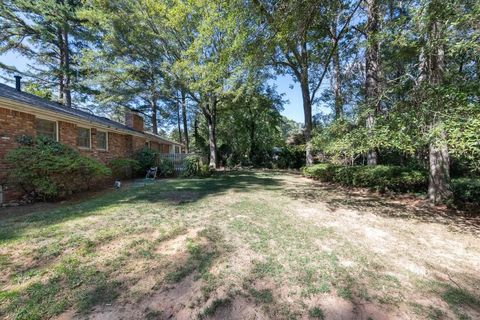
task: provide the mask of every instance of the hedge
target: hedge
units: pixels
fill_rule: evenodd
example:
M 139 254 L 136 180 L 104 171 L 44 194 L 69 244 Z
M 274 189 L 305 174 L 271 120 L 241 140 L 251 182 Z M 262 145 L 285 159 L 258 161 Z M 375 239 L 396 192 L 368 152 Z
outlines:
M 452 179 L 451 183 L 451 187 L 453 192 L 454 201 L 457 203 L 470 203 L 480 205 L 480 178 L 459 178 L 455 179 Z
M 76 151 L 62 144 L 47 138 L 42 137 L 35 139 L 31 139 L 22 138 L 19 142 L 23 145 L 10 151 L 6 156 L 6 161 L 10 164 L 12 168 L 9 174 L 9 179 L 11 183 L 20 187 L 34 198 L 45 200 L 51 200 L 65 197 L 75 192 L 87 189 L 99 180 L 111 175 L 111 170 L 96 160 L 81 155 Z
M 317 164 L 303 169 L 304 175 L 326 182 L 335 182 L 345 186 L 358 187 L 366 187 L 374 189 L 378 191 L 384 191 L 388 190 L 400 192 L 412 192 L 425 191 L 427 187 L 428 177 L 425 171 L 406 167 L 381 165 L 373 166 L 337 166 L 329 164 Z
M 117 179 L 130 179 L 136 176 L 140 168 L 140 164 L 137 160 L 128 158 L 118 158 L 110 161 L 108 165 L 111 169 L 113 177 Z

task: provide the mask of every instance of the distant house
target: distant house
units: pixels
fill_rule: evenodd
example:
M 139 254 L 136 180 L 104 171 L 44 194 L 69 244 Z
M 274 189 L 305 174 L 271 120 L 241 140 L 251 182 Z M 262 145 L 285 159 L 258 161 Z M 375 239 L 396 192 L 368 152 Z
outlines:
M 135 112 L 128 112 L 125 117 L 125 124 L 120 123 L 73 108 L 68 108 L 58 103 L 46 100 L 20 90 L 20 82 L 17 77 L 16 89 L 0 83 L 0 204 L 18 198 L 20 194 L 6 185 L 6 179 L 8 172 L 8 167 L 4 159 L 6 154 L 12 149 L 18 147 L 17 138 L 24 135 L 33 137 L 40 136 L 47 136 L 77 150 L 82 154 L 96 159 L 104 163 L 108 163 L 111 159 L 131 156 L 134 152 L 146 146 L 160 153 L 185 153 L 184 145 L 145 131 L 143 118 Z

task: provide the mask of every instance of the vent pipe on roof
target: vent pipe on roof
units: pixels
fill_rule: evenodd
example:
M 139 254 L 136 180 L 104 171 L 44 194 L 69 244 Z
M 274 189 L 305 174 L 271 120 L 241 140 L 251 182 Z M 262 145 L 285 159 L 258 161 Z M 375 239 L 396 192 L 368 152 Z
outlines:
M 14 76 L 15 78 L 16 85 L 16 89 L 17 91 L 21 91 L 21 81 L 22 77 L 18 75 Z

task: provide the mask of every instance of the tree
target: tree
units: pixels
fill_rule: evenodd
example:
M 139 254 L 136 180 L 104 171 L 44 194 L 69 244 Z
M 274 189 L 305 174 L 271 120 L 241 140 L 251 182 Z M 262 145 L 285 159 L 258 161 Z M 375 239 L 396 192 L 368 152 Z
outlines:
M 305 128 L 304 133 L 307 144 L 306 151 L 306 164 L 310 166 L 313 162 L 313 155 L 311 141 L 313 124 L 312 119 L 312 106 L 316 103 L 317 94 L 328 70 L 331 61 L 337 51 L 338 43 L 347 30 L 353 17 L 359 6 L 361 1 L 349 8 L 343 3 L 337 1 L 327 4 L 322 1 L 291 1 L 287 0 L 276 3 L 269 1 L 254 0 L 253 3 L 263 25 L 261 29 L 266 29 L 265 46 L 271 49 L 270 63 L 280 71 L 289 73 L 300 85 L 302 93 Z M 337 8 L 344 8 L 342 23 L 335 32 L 334 41 L 329 41 L 332 18 L 337 16 Z
M 167 89 L 168 73 L 165 66 L 169 61 L 171 52 L 159 44 L 162 40 L 163 33 L 158 35 L 154 18 L 144 14 L 150 10 L 159 9 L 156 4 L 148 1 L 118 1 L 114 3 L 101 0 L 92 0 L 81 14 L 83 18 L 89 22 L 89 26 L 95 31 L 96 39 L 91 50 L 84 54 L 83 64 L 89 67 L 90 77 L 85 83 L 89 86 L 94 88 L 95 96 L 99 103 L 115 108 L 127 106 L 143 113 L 149 121 L 153 134 L 158 134 L 158 128 L 160 107 L 165 99 L 172 99 Z
M 245 11 L 241 1 L 219 1 L 195 0 L 186 4 L 179 2 L 170 9 L 176 13 L 176 34 L 183 34 L 187 29 L 190 35 L 195 35 L 194 39 L 190 37 L 188 48 L 174 66 L 175 73 L 188 93 L 190 97 L 196 104 L 204 118 L 208 129 L 209 165 L 212 169 L 218 166 L 217 137 L 218 110 L 226 96 L 230 95 L 241 87 L 249 68 L 246 62 L 246 52 L 248 37 L 251 31 L 248 22 L 248 13 Z
M 365 87 L 365 91 L 366 103 L 368 110 L 366 125 L 371 132 L 375 124 L 375 114 L 380 111 L 380 70 L 379 72 L 380 64 L 379 33 L 380 17 L 378 0 L 366 0 L 367 8 L 367 22 L 365 31 L 367 46 L 366 44 L 365 61 L 366 74 Z M 374 150 L 369 150 L 367 157 L 367 165 L 377 165 L 377 152 Z
M 446 133 L 441 115 L 437 114 L 442 109 L 441 100 L 431 100 L 433 114 L 430 124 L 430 128 L 432 136 L 429 146 L 429 178 L 428 195 L 430 200 L 435 204 L 443 202 L 451 196 L 449 184 L 450 176 L 450 159 L 446 137 Z M 444 5 L 440 2 L 436 0 L 432 0 L 426 6 L 426 39 L 424 53 L 421 57 L 420 66 L 423 66 L 422 74 L 426 74 L 429 85 L 435 88 L 443 85 L 445 62 L 445 27 L 446 11 Z
M 82 0 L 46 0 L 40 1 L 16 0 L 14 1 L 3 1 L 0 5 L 0 28 L 3 32 L 0 36 L 0 53 L 14 51 L 33 61 L 29 66 L 29 70 L 22 72 L 24 76 L 34 80 L 44 88 L 57 87 L 58 98 L 66 107 L 71 107 L 72 101 L 72 89 L 76 86 L 77 65 L 79 52 L 83 46 L 83 40 L 86 35 L 86 31 L 81 20 L 77 16 L 77 12 L 82 5 Z M 13 66 L 2 65 L 3 69 L 9 72 L 21 73 Z
M 224 99 L 222 109 L 222 121 L 218 124 L 219 140 L 219 148 L 222 158 L 226 159 L 227 164 L 231 166 L 238 164 L 252 164 L 258 166 L 266 166 L 271 159 L 271 155 L 274 147 L 282 146 L 285 143 L 282 134 L 282 119 L 280 112 L 283 108 L 283 101 L 279 95 L 275 92 L 274 88 L 262 85 L 262 81 L 249 82 L 244 88 L 242 94 L 236 96 L 232 95 Z

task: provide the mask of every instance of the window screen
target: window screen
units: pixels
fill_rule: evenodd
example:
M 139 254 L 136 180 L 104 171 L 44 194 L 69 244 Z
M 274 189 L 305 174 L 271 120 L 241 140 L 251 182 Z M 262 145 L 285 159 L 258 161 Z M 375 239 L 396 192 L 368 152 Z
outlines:
M 53 140 L 57 141 L 57 126 L 55 121 L 51 121 L 37 118 L 36 121 L 36 135 L 38 136 L 42 136 L 50 138 Z
M 90 129 L 78 127 L 77 130 L 77 143 L 79 147 L 88 148 L 90 148 Z
M 98 130 L 96 135 L 97 141 L 97 149 L 107 150 L 107 132 L 99 131 Z

